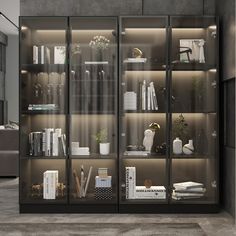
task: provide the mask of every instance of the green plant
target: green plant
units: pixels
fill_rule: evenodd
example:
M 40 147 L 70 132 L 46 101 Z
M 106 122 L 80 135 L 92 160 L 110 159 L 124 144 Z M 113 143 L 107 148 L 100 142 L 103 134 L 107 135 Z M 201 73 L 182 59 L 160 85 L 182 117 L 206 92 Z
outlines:
M 184 117 L 181 113 L 177 119 L 176 118 L 173 124 L 173 130 L 172 128 L 173 133 L 173 137 L 175 138 L 178 137 L 184 142 L 186 142 L 188 139 L 189 130 L 187 122 L 186 122 Z
M 108 138 L 108 136 L 107 129 L 103 128 L 94 135 L 93 136 L 97 143 L 106 143 Z

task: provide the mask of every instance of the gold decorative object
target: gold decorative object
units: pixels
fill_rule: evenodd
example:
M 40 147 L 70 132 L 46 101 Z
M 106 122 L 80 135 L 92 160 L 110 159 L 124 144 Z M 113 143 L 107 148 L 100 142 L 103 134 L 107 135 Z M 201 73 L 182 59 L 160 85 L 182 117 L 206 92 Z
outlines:
M 143 55 L 142 51 L 138 48 L 133 48 L 132 51 L 132 57 L 135 58 L 141 58 Z
M 145 179 L 144 184 L 144 185 L 146 188 L 150 188 L 152 185 L 152 180 L 148 179 Z

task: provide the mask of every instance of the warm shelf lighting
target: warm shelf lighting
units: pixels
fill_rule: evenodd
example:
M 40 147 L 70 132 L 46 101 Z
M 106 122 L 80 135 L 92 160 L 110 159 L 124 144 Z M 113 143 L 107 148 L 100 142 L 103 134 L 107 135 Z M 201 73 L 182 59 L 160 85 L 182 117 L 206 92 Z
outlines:
M 217 69 L 210 69 L 209 72 L 217 72 Z
M 39 33 L 54 33 L 52 34 L 57 33 L 65 33 L 66 30 L 57 30 L 49 29 L 46 29 L 42 30 L 35 30 Z
M 21 74 L 27 74 L 29 72 L 26 70 L 21 70 Z
M 27 30 L 29 28 L 26 26 L 21 26 L 21 30 Z
M 205 29 L 203 28 L 172 28 L 172 30 L 177 31 L 182 31 L 180 30 L 187 31 L 201 31 Z
M 125 28 L 125 31 L 135 31 L 137 30 L 140 31 L 138 30 L 142 31 L 157 30 L 166 30 L 166 28 Z
M 210 28 L 208 29 L 216 30 L 217 28 L 217 26 L 216 25 L 212 25 L 208 27 Z

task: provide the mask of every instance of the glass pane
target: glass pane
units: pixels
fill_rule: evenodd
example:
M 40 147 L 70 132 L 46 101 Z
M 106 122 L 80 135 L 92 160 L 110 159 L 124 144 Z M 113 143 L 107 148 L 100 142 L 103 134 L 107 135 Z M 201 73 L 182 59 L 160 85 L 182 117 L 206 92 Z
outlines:
M 25 17 L 21 19 L 21 26 L 20 69 L 20 99 L 21 127 L 20 132 L 21 136 L 20 143 L 21 151 L 20 149 L 21 187 L 21 203 L 67 203 L 66 188 L 67 183 L 66 178 L 66 163 L 65 159 L 67 154 L 66 141 L 67 137 L 66 120 L 67 106 L 66 108 L 67 98 L 67 61 L 67 44 L 66 40 L 67 26 L 67 18 L 61 17 L 41 17 L 40 19 L 35 17 Z M 46 187 L 46 176 L 53 174 L 53 195 L 45 195 Z
M 167 108 L 166 97 L 166 57 L 167 33 L 166 29 L 167 21 L 166 17 L 125 17 L 121 19 L 121 45 L 120 64 L 121 68 L 120 77 L 120 125 L 120 182 L 121 194 L 120 199 L 123 204 L 127 203 L 130 204 L 139 202 L 156 203 L 166 201 L 167 172 L 166 159 L 167 152 L 166 145 L 166 124 L 167 126 L 166 117 Z M 127 175 L 134 175 L 134 181 L 130 185 Z M 143 192 L 151 192 L 152 189 L 155 194 L 143 195 Z
M 73 169 L 71 175 L 71 202 L 81 204 L 91 203 L 104 204 L 114 204 L 117 200 L 117 180 L 116 176 L 117 148 L 117 109 L 118 105 L 117 96 L 117 86 L 118 82 L 117 75 L 117 22 L 116 18 L 104 17 L 73 17 L 70 18 L 72 38 L 70 56 L 70 140 L 70 156 Z M 90 176 L 87 193 L 83 195 L 85 189 L 85 185 L 81 190 L 76 189 L 76 183 L 83 181 L 83 175 L 88 178 Z M 104 188 L 99 185 L 100 181 L 103 177 L 107 184 Z M 107 174 L 103 176 L 98 173 L 103 168 Z M 82 165 L 84 172 L 80 170 Z M 91 167 L 91 174 L 88 173 Z M 76 195 L 76 191 L 81 192 Z M 100 191 L 104 191 L 104 195 Z
M 177 203 L 187 203 L 191 202 L 198 203 L 215 203 L 217 200 L 218 182 L 217 175 L 217 161 L 218 151 L 217 124 L 218 120 L 217 115 L 218 76 L 217 65 L 217 44 L 218 40 L 216 23 L 214 17 L 171 17 L 172 34 L 171 61 L 172 65 L 171 88 L 171 100 L 172 121 L 171 140 L 172 146 L 171 150 L 172 162 L 171 186 L 173 187 L 172 202 Z

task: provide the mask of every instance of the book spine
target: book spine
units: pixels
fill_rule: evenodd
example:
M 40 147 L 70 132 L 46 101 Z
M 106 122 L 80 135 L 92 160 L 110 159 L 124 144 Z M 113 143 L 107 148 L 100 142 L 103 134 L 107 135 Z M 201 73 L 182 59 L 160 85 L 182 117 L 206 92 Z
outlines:
M 142 87 L 142 110 L 146 110 L 146 82 L 144 79 Z
M 148 86 L 147 91 L 147 96 L 148 94 L 147 99 L 147 110 L 151 110 L 151 99 L 150 86 Z
M 50 156 L 51 143 L 50 142 L 50 135 L 51 129 L 47 128 L 45 130 L 45 156 Z
M 44 64 L 45 62 L 45 47 L 43 44 L 41 47 L 41 64 Z
M 38 64 L 38 48 L 35 44 L 33 47 L 33 64 Z
M 58 142 L 58 135 L 55 131 L 53 134 L 52 132 L 53 137 L 52 152 L 53 157 L 54 156 L 58 156 L 59 154 L 59 149 L 58 145 L 59 147 Z

